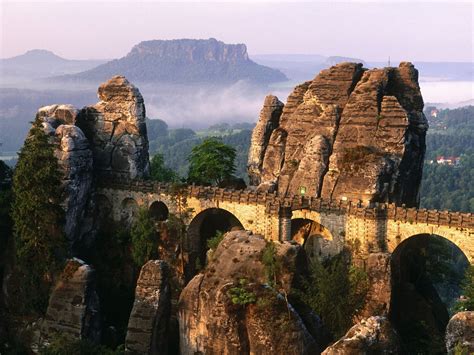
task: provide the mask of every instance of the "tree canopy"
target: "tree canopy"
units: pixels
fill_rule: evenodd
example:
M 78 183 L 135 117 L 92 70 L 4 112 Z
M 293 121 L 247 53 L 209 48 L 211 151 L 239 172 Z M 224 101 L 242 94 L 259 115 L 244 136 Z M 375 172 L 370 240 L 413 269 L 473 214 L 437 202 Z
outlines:
M 156 181 L 163 182 L 172 182 L 177 180 L 177 174 L 172 170 L 165 166 L 163 155 L 158 153 L 154 155 L 151 161 L 150 168 L 151 178 Z
M 219 139 L 214 137 L 205 139 L 200 145 L 194 147 L 188 159 L 190 163 L 188 177 L 188 182 L 206 185 L 217 185 L 229 179 L 231 179 L 235 170 L 235 166 L 236 150 L 232 147 L 225 144 Z

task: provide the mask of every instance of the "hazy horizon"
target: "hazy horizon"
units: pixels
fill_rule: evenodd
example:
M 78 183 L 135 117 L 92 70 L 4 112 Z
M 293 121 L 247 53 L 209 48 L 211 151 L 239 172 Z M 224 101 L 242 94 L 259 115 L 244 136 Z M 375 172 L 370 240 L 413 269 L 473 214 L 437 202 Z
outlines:
M 470 2 L 317 2 L 313 3 L 301 2 L 294 3 L 274 2 L 239 3 L 219 2 L 206 3 L 190 2 L 169 3 L 159 2 L 101 1 L 63 2 L 7 1 L 0 5 L 2 29 L 0 52 L 1 59 L 20 55 L 31 49 L 45 49 L 67 59 L 114 59 L 126 55 L 132 47 L 142 41 L 157 39 L 197 38 L 202 39 L 215 38 L 226 43 L 246 43 L 249 55 L 282 54 L 341 56 L 354 57 L 373 62 L 384 62 L 390 57 L 394 62 L 402 60 L 425 62 L 473 62 L 473 18 L 474 4 Z

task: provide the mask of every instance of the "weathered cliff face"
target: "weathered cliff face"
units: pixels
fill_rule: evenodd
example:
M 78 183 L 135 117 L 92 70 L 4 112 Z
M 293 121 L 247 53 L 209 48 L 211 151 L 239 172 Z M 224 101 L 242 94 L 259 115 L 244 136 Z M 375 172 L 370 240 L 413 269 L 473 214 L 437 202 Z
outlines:
M 65 211 L 65 224 L 64 228 L 65 234 L 72 246 L 77 239 L 80 231 L 79 227 L 84 221 L 85 208 L 91 192 L 93 173 L 92 169 L 93 161 L 89 142 L 80 128 L 75 125 L 79 111 L 70 105 L 52 105 L 40 108 L 37 114 L 37 118 L 42 122 L 44 132 L 49 135 L 51 141 L 55 147 L 55 155 L 58 161 L 63 174 L 62 179 L 62 205 Z
M 342 199 L 402 203 L 413 206 L 418 204 L 418 195 L 421 178 L 427 122 L 422 112 L 423 102 L 418 83 L 418 73 L 411 63 L 401 63 L 399 67 L 367 70 L 357 63 L 342 63 L 323 71 L 314 79 L 297 86 L 289 96 L 280 118 L 278 126 L 274 128 L 266 145 L 264 139 L 271 129 L 261 130 L 269 114 L 261 116 L 259 123 L 253 133 L 251 151 L 257 153 L 249 155 L 249 173 L 252 183 L 266 190 L 276 188 L 280 194 L 299 194 L 301 186 L 306 188 L 306 195 L 331 199 Z M 269 112 L 266 103 L 262 112 Z
M 135 301 L 130 316 L 125 345 L 128 352 L 144 354 L 166 354 L 167 350 L 167 341 L 168 325 L 171 309 L 171 300 L 169 280 L 170 272 L 168 265 L 164 262 L 159 260 L 150 260 L 141 269 L 135 292 Z
M 148 143 L 145 118 L 145 108 L 143 98 L 138 89 L 134 86 L 123 76 L 115 76 L 98 88 L 98 95 L 100 100 L 97 104 L 83 108 L 77 117 L 77 126 L 81 128 L 91 143 L 93 154 L 95 171 L 99 173 L 108 173 L 114 176 L 130 178 L 142 178 L 149 175 L 149 164 Z
M 100 313 L 99 300 L 96 289 L 95 271 L 88 265 L 78 259 L 72 259 L 67 262 L 63 272 L 51 295 L 48 306 L 45 318 L 41 328 L 41 341 L 46 342 L 58 334 L 66 336 L 72 339 L 86 339 L 93 342 L 98 343 L 100 339 L 101 332 L 100 327 Z
M 260 113 L 259 121 L 254 129 L 252 136 L 251 144 L 249 152 L 248 166 L 250 181 L 250 185 L 259 185 L 261 181 L 262 166 L 264 155 L 270 140 L 270 136 L 272 133 L 279 125 L 280 118 L 284 104 L 278 100 L 277 96 L 268 95 L 265 99 L 263 108 Z
M 181 354 L 194 354 L 198 353 L 215 354 L 240 354 L 244 353 L 267 354 L 311 354 L 321 351 L 298 314 L 291 305 L 287 305 L 283 297 L 264 285 L 268 282 L 264 265 L 261 260 L 263 251 L 267 243 L 262 237 L 243 231 L 235 231 L 227 234 L 214 253 L 211 260 L 202 274 L 195 276 L 185 288 L 180 296 L 179 309 L 180 343 Z M 301 247 L 288 243 L 276 243 L 276 256 L 282 263 L 282 274 L 279 279 L 281 287 L 289 292 L 293 279 L 300 269 Z M 240 304 L 232 301 L 231 288 L 240 290 L 243 294 L 255 296 L 254 301 L 247 304 Z
M 447 326 L 446 331 L 446 346 L 448 354 L 458 354 L 455 351 L 456 346 L 460 347 L 467 353 L 471 354 L 474 350 L 474 312 L 464 311 L 466 312 L 460 312 L 454 315 L 450 320 Z
M 55 148 L 54 154 L 57 158 L 63 174 L 62 181 L 62 204 L 65 211 L 65 233 L 75 254 L 86 244 L 90 244 L 95 222 L 95 210 L 93 175 L 109 174 L 116 177 L 141 178 L 149 176 L 149 165 L 148 144 L 145 119 L 145 106 L 140 92 L 123 77 L 117 75 L 99 87 L 98 94 L 101 101 L 93 106 L 86 106 L 81 111 L 70 105 L 53 105 L 40 108 L 36 118 L 41 121 L 44 132 L 48 135 Z

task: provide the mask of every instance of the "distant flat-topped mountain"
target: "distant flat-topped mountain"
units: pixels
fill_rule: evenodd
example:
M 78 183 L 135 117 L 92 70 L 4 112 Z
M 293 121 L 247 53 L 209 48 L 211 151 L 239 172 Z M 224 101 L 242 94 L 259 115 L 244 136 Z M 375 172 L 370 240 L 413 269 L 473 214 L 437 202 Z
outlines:
M 82 72 L 82 71 L 90 69 L 105 62 L 105 60 L 69 60 L 61 57 L 50 51 L 41 49 L 33 49 L 21 55 L 4 59 L 0 59 L 0 71 L 4 79 L 31 79 Z
M 249 59 L 246 46 L 242 44 L 227 44 L 212 38 L 205 40 L 188 39 L 170 40 L 154 40 L 142 42 L 135 46 L 125 57 L 105 63 L 95 68 L 78 74 L 65 76 L 56 79 L 102 81 L 119 74 L 125 76 L 133 82 L 172 83 L 211 83 L 215 84 L 235 82 L 241 80 L 246 80 L 263 84 L 288 80 L 281 71 L 257 64 Z

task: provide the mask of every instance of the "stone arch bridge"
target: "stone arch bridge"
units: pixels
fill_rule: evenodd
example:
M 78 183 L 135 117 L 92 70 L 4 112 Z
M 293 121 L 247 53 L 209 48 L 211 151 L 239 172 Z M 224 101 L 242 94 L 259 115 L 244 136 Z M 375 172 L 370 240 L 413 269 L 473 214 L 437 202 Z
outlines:
M 323 249 L 327 254 L 340 250 L 344 244 L 357 245 L 362 257 L 373 252 L 393 252 L 398 245 L 412 236 L 427 235 L 437 235 L 447 239 L 460 248 L 470 262 L 474 264 L 474 214 L 466 213 L 398 207 L 393 204 L 374 204 L 366 206 L 348 201 L 329 201 L 311 197 L 295 196 L 280 197 L 275 193 L 258 192 L 251 190 L 238 190 L 188 185 L 181 190 L 181 196 L 186 198 L 186 206 L 182 205 L 171 185 L 147 181 L 108 179 L 101 179 L 98 184 L 97 199 L 99 205 L 108 206 L 110 215 L 117 221 L 133 217 L 140 205 L 146 207 L 165 220 L 168 213 L 177 213 L 186 208 L 190 210 L 185 222 L 191 227 L 197 221 L 202 221 L 206 213 L 224 212 L 220 216 L 229 220 L 228 229 L 236 225 L 261 235 L 270 240 L 291 240 L 296 232 L 294 227 L 301 228 L 297 221 L 311 221 L 320 226 Z

